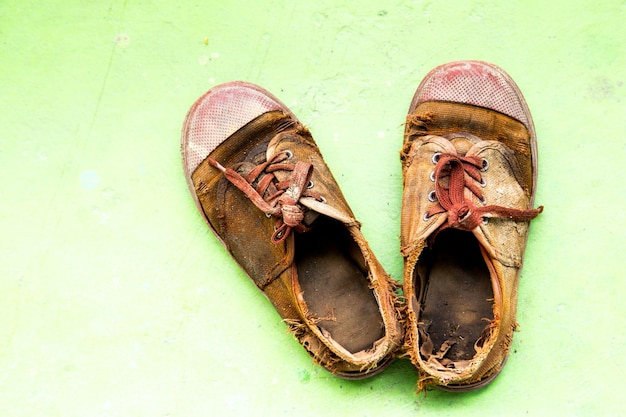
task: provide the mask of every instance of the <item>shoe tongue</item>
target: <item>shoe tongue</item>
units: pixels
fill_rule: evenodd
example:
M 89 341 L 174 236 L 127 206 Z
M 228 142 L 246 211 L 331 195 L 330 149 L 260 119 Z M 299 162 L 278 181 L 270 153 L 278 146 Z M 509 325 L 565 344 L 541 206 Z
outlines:
M 463 137 L 457 137 L 450 140 L 450 141 L 453 145 L 460 156 L 465 156 L 469 150 L 474 144 L 470 139 Z
M 313 224 L 318 217 L 319 217 L 320 213 L 317 212 L 309 209 L 304 214 L 304 218 L 302 222 L 305 227 L 309 228 L 313 227 Z
M 328 201 L 319 201 L 312 197 L 302 197 L 298 202 L 307 208 L 303 222 L 306 227 L 311 227 L 319 215 L 326 216 L 350 225 L 358 224 L 349 208 L 336 184 L 311 138 L 307 141 L 301 136 L 310 137 L 307 131 L 297 131 L 292 133 L 284 132 L 275 136 L 270 142 L 267 149 L 268 158 L 276 153 L 289 150 L 296 156 L 292 163 L 298 159 L 311 162 L 315 167 L 312 180 L 316 185 L 312 190 L 328 197 Z M 289 173 L 279 170 L 274 173 L 280 181 L 287 180 Z

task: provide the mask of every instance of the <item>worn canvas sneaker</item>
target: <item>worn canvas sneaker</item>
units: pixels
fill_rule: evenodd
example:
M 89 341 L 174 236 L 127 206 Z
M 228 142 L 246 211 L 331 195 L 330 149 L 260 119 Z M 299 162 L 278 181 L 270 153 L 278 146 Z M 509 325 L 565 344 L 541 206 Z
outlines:
M 249 83 L 233 82 L 215 87 L 198 99 L 188 112 L 182 132 L 182 150 L 184 170 L 192 196 L 210 228 L 251 279 L 273 304 L 294 335 L 316 361 L 332 373 L 345 378 L 362 378 L 370 376 L 385 368 L 403 339 L 393 282 L 381 267 L 360 231 L 360 226 L 323 159 L 310 133 L 284 104 L 262 88 Z M 207 280 L 221 277 L 207 275 Z
M 537 216 L 543 208 L 533 209 L 537 172 L 537 154 L 535 133 L 530 113 L 518 87 L 502 69 L 484 62 L 466 61 L 448 63 L 432 70 L 421 83 L 413 98 L 406 121 L 404 145 L 401 154 L 404 185 L 401 222 L 401 248 L 405 263 L 403 287 L 407 303 L 407 347 L 412 361 L 418 369 L 420 390 L 432 385 L 453 390 L 473 389 L 487 384 L 498 374 L 505 362 L 516 326 L 517 289 L 530 220 Z

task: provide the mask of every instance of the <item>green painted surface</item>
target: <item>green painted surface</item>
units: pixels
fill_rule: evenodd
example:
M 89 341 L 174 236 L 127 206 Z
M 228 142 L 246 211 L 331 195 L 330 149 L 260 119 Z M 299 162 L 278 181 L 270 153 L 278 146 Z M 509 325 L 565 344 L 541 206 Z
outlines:
M 367 416 L 618 415 L 626 413 L 626 401 L 621 393 L 626 352 L 623 259 L 626 231 L 623 164 L 626 157 L 626 53 L 626 1 L 420 1 L 340 2 L 327 0 L 287 1 L 49 1 L 1 0 L 0 27 L 0 201 L 0 413 L 4 416 L 167 416 L 236 415 Z M 257 83 L 276 94 L 309 126 L 383 265 L 397 279 L 403 274 L 398 241 L 401 181 L 398 156 L 405 113 L 417 83 L 433 66 L 456 59 L 484 59 L 504 67 L 519 84 L 533 113 L 538 134 L 540 169 L 537 202 L 547 209 L 533 224 L 520 289 L 519 328 L 506 369 L 490 387 L 464 395 L 433 391 L 426 396 L 414 394 L 416 379 L 409 361 L 399 360 L 377 378 L 358 382 L 343 381 L 314 366 L 266 301 L 207 230 L 188 193 L 179 157 L 179 133 L 185 113 L 194 100 L 211 86 L 236 78 Z

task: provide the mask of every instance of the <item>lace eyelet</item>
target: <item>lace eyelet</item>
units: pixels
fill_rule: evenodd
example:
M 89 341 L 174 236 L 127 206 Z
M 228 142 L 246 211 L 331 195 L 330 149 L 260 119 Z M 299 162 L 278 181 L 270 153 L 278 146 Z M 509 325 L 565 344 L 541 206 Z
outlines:
M 437 200 L 436 192 L 433 189 L 428 195 L 428 200 L 431 202 L 436 202 Z
M 273 215 L 269 213 L 265 213 L 265 215 L 267 218 L 271 218 L 272 216 Z
M 321 195 L 319 201 L 324 204 L 328 203 L 327 202 L 326 198 L 322 196 Z
M 483 218 L 482 223 L 483 225 L 487 225 L 489 223 L 489 219 L 487 218 Z
M 433 170 L 430 174 L 430 177 L 429 177 L 431 181 L 431 182 L 435 182 L 435 173 Z
M 489 169 L 489 163 L 486 158 L 485 160 L 483 157 L 482 162 L 482 164 L 481 171 L 485 172 L 486 171 Z
M 312 189 L 314 187 L 314 183 L 313 181 L 309 181 L 306 188 L 308 189 Z
M 484 186 L 485 188 L 487 184 L 484 178 L 481 178 L 481 180 L 479 184 L 480 186 L 484 188 Z
M 433 164 L 437 164 L 439 162 L 441 154 L 440 152 L 437 152 L 433 154 L 431 160 Z
M 431 216 L 428 216 L 428 213 L 425 213 L 422 219 L 422 220 L 426 222 L 430 220 Z
M 282 152 L 286 153 L 285 154 L 287 158 L 288 159 L 292 159 L 293 157 L 293 152 L 289 150 L 286 150 Z

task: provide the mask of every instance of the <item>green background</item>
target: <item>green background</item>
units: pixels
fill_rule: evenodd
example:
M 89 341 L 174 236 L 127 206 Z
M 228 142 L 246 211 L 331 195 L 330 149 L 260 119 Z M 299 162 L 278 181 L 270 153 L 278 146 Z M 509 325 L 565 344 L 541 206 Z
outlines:
M 626 412 L 623 390 L 626 351 L 624 290 L 626 114 L 626 1 L 486 1 L 190 1 L 111 0 L 107 1 L 0 0 L 0 370 L 0 413 L 4 416 L 140 416 L 167 417 L 211 415 L 366 416 L 618 415 Z M 179 141 L 183 118 L 194 100 L 215 84 L 237 79 L 257 83 L 279 97 L 309 126 L 382 264 L 398 280 L 403 274 L 398 240 L 401 187 L 400 154 L 405 113 L 418 82 L 432 67 L 459 58 L 488 60 L 504 68 L 517 81 L 532 111 L 538 135 L 539 161 L 538 202 L 546 211 L 533 222 L 520 287 L 518 320 L 520 325 L 507 366 L 493 384 L 481 390 L 460 395 L 438 391 L 415 395 L 416 376 L 408 360 L 398 360 L 380 376 L 357 382 L 339 380 L 313 364 L 270 305 L 234 263 L 206 227 L 189 194 L 180 162 Z

